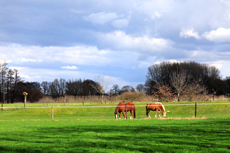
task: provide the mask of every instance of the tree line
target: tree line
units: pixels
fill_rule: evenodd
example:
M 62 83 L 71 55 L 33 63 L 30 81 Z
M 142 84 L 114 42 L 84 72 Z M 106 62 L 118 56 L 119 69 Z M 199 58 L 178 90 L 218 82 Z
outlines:
M 138 84 L 135 88 L 131 86 L 126 85 L 121 88 L 116 84 L 112 86 L 110 90 L 107 89 L 109 83 L 104 80 L 97 79 L 93 81 L 94 80 L 86 79 L 87 80 L 78 79 L 66 80 L 62 78 L 58 79 L 56 77 L 53 82 L 44 81 L 40 83 L 38 82 L 26 82 L 20 78 L 19 73 L 17 69 L 11 69 L 7 67 L 7 63 L 5 62 L 2 64 L 0 64 L 0 88 L 1 94 L 0 98 L 1 102 L 5 103 L 22 102 L 23 100 L 23 96 L 22 94 L 24 91 L 28 93 L 28 100 L 31 102 L 36 102 L 44 96 L 51 96 L 52 98 L 56 98 L 61 97 L 67 95 L 79 96 L 96 95 L 108 95 L 106 96 L 120 95 L 126 92 L 136 92 L 134 91 L 142 92 L 149 95 L 153 95 L 156 97 L 170 97 L 177 96 L 179 102 L 181 95 L 186 95 L 191 98 L 191 93 L 198 94 L 230 95 L 230 77 L 226 77 L 225 79 L 221 79 L 220 72 L 216 67 L 198 63 L 194 62 L 179 62 L 175 63 L 167 62 L 163 62 L 159 64 L 155 64 L 149 67 L 148 66 L 148 70 L 145 84 Z M 106 94 L 105 91 L 109 91 Z
M 171 95 L 176 95 L 179 102 L 181 95 L 187 95 L 188 99 L 192 94 L 202 95 L 200 94 L 207 95 L 229 95 L 230 91 L 229 90 L 230 84 L 229 76 L 224 79 L 221 78 L 220 71 L 215 67 L 204 64 L 200 64 L 192 61 L 190 62 L 180 62 L 174 63 L 168 62 L 164 62 L 150 66 L 148 69 L 147 79 L 145 83 L 146 91 L 147 94 L 156 94 L 160 89 L 164 92 L 166 89 L 172 93 Z M 165 89 L 163 91 L 163 86 Z

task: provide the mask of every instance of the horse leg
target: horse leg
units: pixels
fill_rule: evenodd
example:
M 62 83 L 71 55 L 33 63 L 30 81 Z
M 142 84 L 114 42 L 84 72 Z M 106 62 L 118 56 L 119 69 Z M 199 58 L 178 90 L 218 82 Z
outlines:
M 158 110 L 157 108 L 156 111 L 155 118 L 157 118 L 157 114 Z
M 119 119 L 121 119 L 121 112 L 119 112 Z
M 151 118 L 150 117 L 149 112 L 151 111 L 146 107 L 146 113 L 147 117 Z
M 147 106 L 146 107 L 146 112 L 147 118 L 149 114 Z
M 131 113 L 130 119 L 133 119 L 133 110 L 130 111 Z
M 124 111 L 122 111 L 124 117 L 126 120 L 126 117 Z
M 161 118 L 160 114 L 160 110 L 159 113 L 159 117 Z

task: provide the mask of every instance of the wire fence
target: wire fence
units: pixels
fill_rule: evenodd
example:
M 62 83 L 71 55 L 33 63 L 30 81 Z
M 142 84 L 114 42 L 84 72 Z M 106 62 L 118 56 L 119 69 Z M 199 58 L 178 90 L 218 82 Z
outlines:
M 115 119 L 114 113 L 115 111 L 116 105 L 89 106 L 59 106 L 61 105 L 54 106 L 50 105 L 46 106 L 39 105 L 35 106 L 31 105 L 26 107 L 20 106 L 15 107 L 15 106 L 0 107 L 0 119 L 41 119 Z M 192 103 L 190 104 L 164 104 L 167 114 L 165 119 L 196 118 L 200 119 L 211 118 L 230 118 L 230 103 Z M 136 119 L 147 119 L 145 104 L 140 104 L 135 106 Z M 156 111 L 150 111 L 151 118 L 155 118 Z M 157 118 L 163 119 L 161 111 L 160 112 L 161 118 L 157 113 Z M 130 117 L 130 112 L 127 112 L 128 120 Z M 121 118 L 124 119 L 122 112 L 121 114 Z

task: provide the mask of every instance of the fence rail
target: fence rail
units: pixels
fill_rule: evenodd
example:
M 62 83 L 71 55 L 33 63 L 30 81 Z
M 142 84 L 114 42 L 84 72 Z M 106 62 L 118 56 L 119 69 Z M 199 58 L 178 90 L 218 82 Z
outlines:
M 44 106 L 37 107 L 29 106 L 25 107 L 27 108 L 21 107 L 0 107 L 0 119 L 21 119 L 25 118 L 50 119 L 62 119 L 66 118 L 77 119 L 114 119 L 114 113 L 116 105 L 112 106 Z M 230 103 L 193 103 L 191 104 L 164 104 L 167 113 L 166 118 L 170 119 L 177 118 L 199 118 L 222 117 L 226 117 L 230 118 Z M 135 106 L 136 110 L 137 119 L 144 119 L 147 117 L 146 114 L 145 105 L 140 104 Z M 156 112 L 150 111 L 150 116 L 155 116 Z M 130 114 L 128 111 L 128 118 Z
M 95 107 L 101 108 L 106 107 L 104 108 L 109 107 L 114 107 L 114 108 L 118 106 L 113 105 L 115 106 L 56 106 L 52 105 L 50 106 L 40 106 L 38 107 L 28 106 L 25 108 L 53 108 L 51 107 L 60 108 L 91 108 L 89 107 L 97 108 Z M 230 103 L 197 103 L 197 105 L 221 105 L 223 104 L 230 105 Z M 180 106 L 193 105 L 194 107 L 195 103 L 191 104 L 164 104 L 164 106 Z M 0 107 L 0 109 L 9 108 L 24 108 L 24 106 L 9 107 L 9 106 L 7 107 Z M 135 107 L 144 107 L 147 105 L 135 105 Z M 124 105 L 123 107 L 125 107 Z

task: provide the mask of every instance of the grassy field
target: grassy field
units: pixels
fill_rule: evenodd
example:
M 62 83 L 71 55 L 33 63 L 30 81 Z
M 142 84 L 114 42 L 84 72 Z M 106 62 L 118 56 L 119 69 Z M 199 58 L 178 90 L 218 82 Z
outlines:
M 48 103 L 44 105 L 43 103 L 28 103 L 26 110 L 23 103 L 17 103 L 15 104 L 5 104 L 3 109 L 0 110 L 0 118 L 4 120 L 4 119 L 9 120 L 14 119 L 52 119 L 52 113 L 54 119 L 114 119 L 114 112 L 115 108 L 118 103 L 99 104 L 97 103 L 85 103 L 84 105 L 81 103 L 65 103 L 65 107 L 63 103 Z M 215 101 L 213 102 L 197 102 L 197 118 L 217 118 L 230 117 L 230 101 Z M 194 118 L 195 114 L 195 102 L 171 102 L 169 103 L 163 103 L 166 109 L 167 113 L 167 118 Z M 139 102 L 135 102 L 136 106 L 136 111 L 137 119 L 146 119 L 146 114 L 145 105 L 148 103 Z M 150 112 L 150 116 L 154 117 L 156 112 Z M 128 111 L 128 117 L 131 115 Z
M 194 103 L 189 103 L 185 102 L 179 103 L 164 103 L 166 110 L 169 111 L 166 118 L 153 118 L 155 112 L 151 112 L 152 119 L 147 119 L 145 115 L 144 103 L 136 103 L 137 118 L 133 120 L 125 119 L 119 120 L 115 120 L 113 114 L 116 104 L 109 104 L 105 105 L 95 104 L 86 104 L 86 106 L 101 106 L 99 107 L 77 107 L 73 104 L 70 105 L 66 104 L 65 108 L 58 106 L 58 104 L 49 104 L 50 106 L 54 105 L 54 119 L 51 119 L 52 113 L 52 107 L 35 104 L 26 105 L 30 108 L 24 109 L 19 108 L 24 104 L 12 104 L 0 111 L 0 152 L 90 152 L 178 152 L 230 152 L 230 111 L 229 113 L 230 105 L 228 101 L 217 101 L 210 103 L 198 103 L 197 109 L 197 118 L 194 120 Z M 219 106 L 215 103 L 221 103 Z

